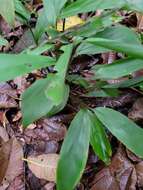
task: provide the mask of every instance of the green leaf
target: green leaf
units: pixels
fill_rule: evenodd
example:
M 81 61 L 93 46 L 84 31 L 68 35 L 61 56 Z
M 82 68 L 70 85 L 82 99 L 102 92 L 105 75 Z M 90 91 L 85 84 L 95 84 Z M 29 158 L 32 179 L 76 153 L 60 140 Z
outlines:
M 14 0 L 0 0 L 0 6 L 1 4 L 0 9 L 0 14 L 6 21 L 9 25 L 13 27 L 15 23 L 15 11 Z
M 76 115 L 71 124 L 68 131 L 63 143 L 62 148 L 60 154 L 60 159 L 58 164 L 57 173 L 57 189 L 60 190 L 73 190 L 80 179 L 84 170 L 87 161 L 89 145 L 90 137 L 90 121 L 88 113 L 88 110 L 82 109 L 76 114 Z
M 41 45 L 37 46 L 39 47 L 34 48 L 30 47 L 30 48 L 23 51 L 23 53 L 29 54 L 32 55 L 39 55 L 45 52 L 46 51 L 52 50 L 54 47 L 54 45 L 52 44 L 46 44 L 48 43 Z
M 39 11 L 41 12 L 39 13 L 35 29 L 34 30 L 34 36 L 37 42 L 38 42 L 40 38 L 41 38 L 43 34 L 46 30 L 46 29 L 48 26 L 48 21 L 46 16 L 45 9 L 41 10 L 43 11 Z
M 124 0 L 107 0 L 109 1 L 101 0 L 78 0 L 74 2 L 70 4 L 70 5 L 63 9 L 61 16 L 63 18 L 78 14 L 79 13 L 83 13 L 92 11 L 107 9 L 113 9 L 120 8 L 124 6 L 125 2 Z
M 21 54 L 17 55 L 7 54 L 0 54 L 0 81 L 5 81 L 13 79 L 13 78 L 30 72 L 36 69 L 41 69 L 39 68 L 50 66 L 55 64 L 55 60 L 50 57 L 44 56 L 27 55 Z
M 0 46 L 4 46 L 8 44 L 8 41 L 1 36 L 0 37 Z
M 118 40 L 114 40 L 99 38 L 89 38 L 87 41 L 87 42 L 103 47 L 103 48 L 107 48 L 111 50 L 124 53 L 136 58 L 140 58 L 143 59 L 143 46 L 139 44 L 138 46 L 138 44 L 130 43 L 121 42 L 117 39 Z
M 108 28 L 107 28 L 103 31 L 102 32 L 98 32 L 94 37 L 107 39 L 115 40 L 119 39 L 117 40 L 124 43 L 136 44 L 141 45 L 141 43 L 139 39 L 139 36 L 132 30 L 127 27 L 119 25 L 115 26 L 112 26 Z M 87 43 L 86 40 L 77 48 L 76 53 L 77 55 L 86 54 L 94 54 L 103 53 L 111 51 L 110 49 L 99 46 L 91 43 Z
M 88 92 L 90 93 L 85 94 L 85 97 L 115 97 L 119 96 L 119 91 L 117 89 L 107 88 L 105 89 L 96 89 L 92 91 Z
M 141 12 L 143 12 L 143 4 L 142 0 L 126 0 L 126 4 L 127 2 L 126 6 L 129 10 L 133 10 Z
M 130 74 L 134 72 L 143 68 L 143 60 L 139 59 L 126 58 L 126 59 L 119 60 L 114 62 L 115 63 L 102 65 L 99 67 L 94 66 L 92 69 L 92 70 L 95 74 L 96 75 L 92 78 L 99 79 L 117 79 L 117 78 L 125 76 Z
M 46 17 L 48 20 L 49 25 L 55 26 L 56 24 L 57 18 L 61 10 L 67 1 L 68 0 L 50 0 L 52 1 L 47 0 L 43 0 L 45 10 L 46 16 Z
M 116 84 L 108 84 L 103 86 L 102 88 L 108 88 L 106 89 L 111 88 L 125 88 L 139 85 L 142 81 L 143 83 L 143 77 L 136 77 L 138 78 L 133 78 L 128 80 L 122 81 Z
M 69 95 L 69 89 L 68 85 L 65 86 L 65 90 L 62 98 L 62 102 L 60 102 L 60 104 L 56 106 L 54 101 L 47 96 L 47 91 L 48 87 L 53 81 L 54 75 L 50 75 L 50 73 L 46 79 L 42 79 L 37 81 L 23 93 L 22 98 L 22 103 L 21 107 L 23 116 L 23 126 L 25 127 L 27 126 L 38 119 L 46 115 L 51 116 L 57 113 L 63 109 L 67 102 Z
M 25 20 L 23 21 L 29 21 L 31 14 L 25 7 L 20 0 L 14 0 L 15 7 L 15 11 L 17 15 L 18 15 L 23 19 Z
M 65 78 L 70 58 L 72 51 L 73 45 L 71 44 L 63 47 L 64 51 L 64 52 L 60 57 L 56 64 L 55 69 L 57 72 L 56 74 L 48 75 L 46 79 L 38 81 L 31 86 L 30 88 L 25 91 L 22 97 L 22 103 L 23 121 L 23 125 L 26 126 L 34 121 L 47 114 L 49 116 L 50 116 L 62 110 L 66 104 L 69 96 L 69 86 L 65 84 Z M 43 111 L 42 109 L 43 106 Z
M 68 67 L 69 62 L 71 55 L 73 47 L 73 45 L 71 44 L 68 45 L 64 46 L 63 45 L 62 49 L 64 52 L 60 57 L 55 66 L 55 71 L 57 71 L 57 72 L 53 78 L 53 82 L 49 85 L 47 91 L 46 90 L 47 97 L 48 97 L 54 101 L 56 106 L 59 104 L 63 101 L 63 96 L 65 92 L 66 87 L 65 83 L 65 79 Z
M 106 163 L 109 164 L 110 160 L 110 155 L 111 157 L 112 151 L 110 145 L 110 143 L 106 135 L 103 124 L 100 121 L 96 116 L 97 115 L 93 114 L 90 110 L 89 115 L 90 119 L 91 133 L 90 138 L 90 142 L 93 148 L 93 149 L 99 158 Z
M 120 141 L 130 150 L 138 156 L 142 158 L 143 158 L 143 151 L 142 142 L 141 144 L 143 137 L 143 129 L 138 126 L 133 122 L 127 118 L 127 117 L 120 113 L 111 109 L 107 108 L 100 108 L 102 107 L 94 109 L 95 113 L 96 114 L 98 118 L 111 133 Z
M 55 70 L 57 71 L 57 75 L 62 79 L 65 80 L 66 75 L 69 63 L 69 59 L 70 60 L 73 48 L 73 44 L 69 44 L 69 45 L 62 46 L 61 50 L 65 52 L 64 53 L 59 59 L 56 65 L 55 66 Z
M 48 79 L 42 79 L 37 81 L 24 92 L 22 96 L 22 102 L 21 106 L 23 117 L 23 126 L 25 127 L 27 126 L 36 120 L 45 115 L 53 108 L 53 102 L 48 99 L 45 93 L 45 89 L 48 85 L 51 79 L 51 77 L 46 78 Z

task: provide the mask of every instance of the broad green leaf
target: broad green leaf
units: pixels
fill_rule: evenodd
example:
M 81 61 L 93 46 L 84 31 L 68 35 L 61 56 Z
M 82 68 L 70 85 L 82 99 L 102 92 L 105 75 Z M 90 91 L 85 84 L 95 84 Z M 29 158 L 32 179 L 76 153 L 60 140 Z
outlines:
M 53 77 L 53 78 L 51 82 L 48 86 L 45 91 L 47 98 L 49 98 L 52 102 L 53 100 L 54 105 L 57 106 L 63 101 L 64 93 L 65 95 L 66 86 L 67 86 L 61 78 L 56 75 L 54 76 Z
M 141 59 L 125 58 L 127 59 L 123 59 L 113 62 L 115 63 L 102 65 L 99 67 L 94 66 L 92 70 L 95 74 L 95 77 L 93 78 L 100 79 L 114 79 L 128 75 L 134 72 L 143 68 L 143 60 Z
M 62 102 L 63 100 L 63 96 L 65 92 L 66 87 L 65 83 L 65 79 L 69 63 L 69 62 L 71 55 L 73 47 L 73 45 L 71 44 L 68 45 L 64 46 L 63 45 L 62 49 L 64 52 L 60 57 L 57 62 L 54 69 L 57 71 L 57 72 L 53 78 L 53 80 L 46 91 L 46 94 L 48 98 L 52 99 L 52 101 L 54 101 L 56 106 Z
M 15 10 L 16 14 L 23 18 L 25 21 L 29 21 L 31 14 L 25 7 L 22 3 L 21 0 L 14 0 Z
M 0 37 L 0 46 L 4 46 L 8 44 L 8 41 L 1 36 Z
M 138 44 L 130 43 L 121 42 L 117 39 L 118 40 L 113 40 L 101 38 L 90 38 L 86 41 L 92 44 L 94 44 L 100 46 L 104 48 L 107 48 L 111 50 L 124 53 L 136 58 L 140 58 L 143 59 L 143 46 L 139 44 L 138 46 Z
M 142 0 L 126 0 L 126 6 L 129 10 L 133 10 L 141 12 L 143 12 L 143 4 Z
M 60 154 L 60 159 L 58 164 L 57 173 L 57 189 L 60 190 L 73 190 L 80 179 L 84 170 L 87 161 L 89 145 L 90 137 L 90 119 L 88 114 L 88 110 L 82 109 L 76 114 L 76 115 L 71 124 L 68 131 L 63 143 Z
M 86 97 L 115 97 L 119 96 L 119 91 L 116 89 L 111 88 L 107 88 L 105 89 L 101 89 L 97 90 L 97 89 L 90 92 L 84 95 Z
M 46 115 L 52 108 L 53 106 L 53 102 L 48 99 L 45 93 L 45 89 L 48 85 L 51 79 L 51 77 L 48 77 L 48 79 L 42 79 L 37 81 L 23 93 L 22 98 L 22 102 L 21 106 L 23 117 L 23 126 L 25 127 L 32 123 L 33 122 L 41 117 Z
M 44 56 L 30 55 L 18 54 L 20 55 L 4 54 L 0 54 L 0 81 L 5 81 L 13 79 L 13 78 L 18 76 L 23 75 L 32 71 L 36 69 L 41 69 L 39 68 L 50 66 L 55 64 L 55 60 L 50 57 Z
M 139 37 L 139 36 L 134 30 L 122 25 L 117 24 L 119 25 L 108 27 L 110 28 L 106 28 L 105 30 L 98 33 L 93 37 L 108 39 L 115 40 L 117 40 L 121 42 L 132 44 L 136 44 L 141 45 L 141 43 Z
M 136 77 L 138 78 L 134 78 L 120 82 L 116 84 L 108 84 L 103 86 L 102 88 L 108 88 L 106 89 L 111 88 L 125 88 L 139 85 L 142 81 L 143 83 L 143 77 Z
M 141 144 L 143 137 L 143 129 L 138 126 L 133 122 L 127 118 L 127 117 L 120 113 L 111 109 L 107 108 L 100 108 L 102 107 L 94 109 L 95 113 L 96 114 L 98 118 L 111 133 L 120 141 L 130 150 L 138 156 L 142 158 L 143 158 L 143 151 L 142 142 Z
M 73 48 L 73 44 L 69 44 L 69 45 L 62 46 L 61 50 L 65 52 L 60 56 L 60 57 L 55 66 L 55 70 L 57 71 L 57 75 L 62 79 L 65 80 L 66 75 L 69 64 L 69 60 L 70 60 Z
M 65 106 L 67 102 L 69 95 L 69 89 L 68 85 L 65 86 L 65 90 L 62 99 L 63 97 L 63 101 L 60 104 L 56 106 L 55 103 L 55 101 L 52 101 L 48 96 L 47 98 L 46 90 L 53 80 L 54 75 L 50 75 L 50 73 L 46 79 L 42 79 L 37 81 L 23 93 L 22 98 L 22 106 L 21 106 L 23 117 L 23 126 L 25 127 L 32 123 L 33 122 L 46 115 L 49 116 L 51 116 L 57 113 L 62 110 Z
M 101 160 L 108 164 L 109 164 L 110 160 L 110 155 L 111 157 L 112 151 L 110 145 L 110 143 L 106 135 L 103 124 L 100 121 L 96 116 L 97 115 L 93 114 L 90 110 L 89 115 L 90 119 L 91 133 L 90 138 L 90 142 L 92 146 L 94 151 Z
M 75 15 L 79 13 L 83 13 L 92 11 L 107 9 L 115 9 L 120 8 L 124 6 L 125 2 L 124 0 L 107 0 L 109 1 L 101 0 L 78 0 L 72 3 L 68 6 L 63 9 L 61 16 L 63 18 Z
M 45 11 L 44 7 L 41 12 L 40 10 L 40 13 L 39 13 L 36 25 L 34 32 L 34 35 L 37 42 L 38 42 L 40 38 L 41 38 L 43 34 L 46 30 L 46 29 L 48 26 L 48 21 L 46 17 Z
M 48 20 L 49 25 L 55 26 L 57 18 L 61 10 L 67 1 L 68 0 L 43 0 L 45 10 L 46 16 L 46 17 Z
M 136 44 L 140 45 L 141 43 L 137 34 L 132 30 L 127 27 L 119 25 L 115 26 L 112 26 L 108 28 L 107 28 L 103 31 L 102 32 L 98 32 L 94 37 L 107 39 L 116 40 L 117 40 L 124 43 L 124 42 L 132 44 Z M 76 53 L 77 55 L 86 54 L 95 54 L 107 52 L 111 51 L 110 49 L 99 46 L 94 44 L 88 43 L 86 41 L 82 41 L 84 42 L 77 48 Z
M 15 23 L 15 11 L 14 0 L 0 0 L 0 14 L 6 21 L 9 25 L 13 27 Z
M 23 121 L 23 125 L 26 126 L 34 121 L 47 114 L 49 116 L 50 116 L 58 112 L 63 109 L 67 102 L 69 95 L 69 86 L 65 84 L 65 78 L 68 66 L 68 65 L 72 51 L 73 46 L 72 44 L 63 47 L 64 51 L 64 52 L 60 57 L 56 64 L 55 69 L 57 72 L 56 74 L 48 75 L 46 79 L 38 81 L 28 89 L 25 91 L 22 97 L 22 103 Z M 31 105 L 30 110 L 28 106 L 28 104 Z M 44 105 L 44 107 L 42 111 L 41 110 Z M 41 86 L 40 88 L 37 86 Z M 43 96 L 43 101 L 42 99 Z
M 52 44 L 45 44 L 41 45 L 37 46 L 39 47 L 34 48 L 30 47 L 32 48 L 27 49 L 24 51 L 22 52 L 24 53 L 32 55 L 39 55 L 45 52 L 46 51 L 48 51 L 54 48 L 54 45 Z

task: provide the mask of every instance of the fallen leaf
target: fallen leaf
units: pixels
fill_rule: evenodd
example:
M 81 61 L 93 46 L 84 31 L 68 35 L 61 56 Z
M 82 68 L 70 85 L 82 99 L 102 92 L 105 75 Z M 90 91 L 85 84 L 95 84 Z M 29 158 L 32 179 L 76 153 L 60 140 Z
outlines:
M 25 31 L 23 35 L 21 36 L 19 40 L 15 45 L 12 51 L 14 53 L 19 53 L 28 48 L 29 48 L 29 46 L 35 45 L 35 43 L 32 35 L 30 30 L 26 30 L 28 31 Z
M 7 142 L 9 139 L 6 129 L 0 126 L 0 136 L 4 142 Z
M 31 143 L 39 140 L 42 141 L 60 141 L 64 139 L 66 132 L 67 131 L 66 126 L 61 123 L 57 122 L 51 121 L 47 118 L 43 118 L 37 122 L 37 127 L 33 129 L 28 129 L 30 128 L 25 129 L 24 135 L 25 137 L 26 143 L 31 144 Z
M 15 98 L 17 98 L 17 94 L 15 92 L 11 87 L 9 84 L 5 83 L 0 83 L 0 108 L 14 108 L 18 106 L 16 100 L 15 102 Z
M 4 178 L 8 167 L 10 154 L 11 150 L 12 142 L 11 140 L 8 141 L 3 143 L 1 147 L 0 148 L 0 167 L 1 165 L 0 172 L 0 184 L 1 184 Z
M 139 121 L 143 120 L 143 98 L 138 98 L 140 99 L 137 99 L 133 105 L 132 109 L 131 110 L 128 114 L 128 117 L 131 119 L 135 121 Z
M 18 77 L 17 77 L 13 80 L 17 87 L 17 90 L 19 94 L 23 93 L 29 85 L 27 81 L 26 80 L 26 76 L 20 76 Z
M 143 161 L 139 163 L 135 166 L 137 175 L 137 183 L 139 187 L 143 187 Z
M 11 142 L 10 153 L 8 159 L 8 161 L 5 158 L 5 160 L 6 164 L 8 162 L 8 164 L 6 170 L 4 178 L 1 184 L 0 189 L 2 188 L 6 189 L 10 186 L 13 181 L 15 181 L 18 176 L 21 176 L 22 182 L 23 180 L 23 173 L 24 171 L 22 158 L 23 156 L 23 151 L 21 146 L 16 139 L 16 138 L 12 137 L 14 138 L 12 138 L 7 142 L 5 143 Z M 5 187 L 7 188 L 4 188 Z
M 28 162 L 28 165 L 30 169 L 34 174 L 37 177 L 41 179 L 43 179 L 53 182 L 57 181 L 56 180 L 56 172 L 57 164 L 59 159 L 59 155 L 57 154 L 41 154 L 43 155 L 35 156 L 36 157 L 32 156 L 31 156 L 26 159 L 23 159 Z
M 136 183 L 137 179 L 136 172 L 134 166 L 127 158 L 122 148 L 119 148 L 118 152 L 116 153 L 111 162 L 110 166 L 103 169 L 95 175 L 94 184 L 91 189 L 92 190 L 136 190 Z
M 49 182 L 51 183 L 47 183 L 44 187 L 44 190 L 54 190 L 55 189 L 54 186 L 55 188 L 55 183 Z
M 8 190 L 25 190 L 25 185 L 23 181 L 23 176 L 19 175 L 21 176 L 16 177 L 11 183 L 7 189 Z
M 92 187 L 91 190 L 120 190 L 119 185 L 115 179 L 113 175 L 112 177 L 110 170 L 107 168 L 102 169 L 100 172 L 99 171 L 95 177 L 94 182 L 95 183 Z

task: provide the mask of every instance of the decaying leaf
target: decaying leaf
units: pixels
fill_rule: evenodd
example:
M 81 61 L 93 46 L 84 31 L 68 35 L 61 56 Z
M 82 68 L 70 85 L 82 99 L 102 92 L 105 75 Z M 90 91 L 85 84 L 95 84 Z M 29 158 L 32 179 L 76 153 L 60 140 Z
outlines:
M 136 103 L 134 103 L 131 111 L 129 112 L 128 117 L 133 120 L 136 121 L 143 121 L 143 98 L 138 98 L 140 99 L 136 99 L 138 100 L 134 102 Z
M 15 98 L 17 98 L 17 96 L 16 92 L 12 89 L 10 85 L 6 83 L 0 83 L 0 108 L 12 108 L 17 107 L 17 101 L 16 103 Z
M 134 167 L 131 162 L 127 159 L 125 154 L 123 150 L 121 149 L 119 149 L 115 156 L 113 158 L 110 166 L 103 169 L 95 175 L 94 183 L 95 183 L 91 189 L 92 190 L 131 190 L 136 190 L 136 180 L 137 182 L 136 172 Z
M 63 140 L 63 139 L 65 136 L 67 130 L 65 125 L 62 124 L 62 123 L 51 121 L 47 118 L 44 118 L 40 120 L 37 123 L 37 127 L 33 129 L 26 128 L 28 129 L 25 130 L 25 134 L 26 142 L 29 143 L 30 143 L 35 140 L 37 141 L 38 140 L 43 141 L 41 140 L 47 141 L 52 140 L 59 141 Z
M 57 181 L 56 180 L 56 172 L 57 164 L 59 159 L 59 155 L 57 154 L 41 154 L 43 155 L 35 156 L 36 157 L 32 156 L 31 156 L 26 159 L 23 159 L 28 162 L 28 165 L 30 169 L 35 175 L 37 177 L 41 179 L 43 179 L 53 182 Z
M 92 190 L 104 190 L 102 189 L 107 190 L 119 190 L 119 186 L 117 182 L 111 174 L 109 169 L 107 168 L 106 168 L 102 170 L 95 176 L 94 183 L 95 183 L 91 189 Z
M 136 164 L 135 169 L 136 167 L 137 179 L 137 183 L 139 187 L 143 187 L 143 161 L 139 162 L 141 163 Z
M 23 151 L 21 146 L 15 137 L 9 139 L 8 135 L 5 129 L 1 127 L 0 128 L 0 137 L 1 141 L 0 146 L 0 189 L 5 190 L 3 189 L 8 189 L 13 190 L 9 187 L 12 185 L 13 186 L 17 184 L 20 179 L 24 183 L 22 179 L 23 177 L 23 163 L 22 159 L 23 155 Z M 18 186 L 17 189 L 18 190 Z M 22 177 L 19 177 L 20 176 Z M 22 183 L 21 184 L 22 186 Z
M 2 141 L 7 142 L 9 140 L 8 133 L 7 135 L 6 129 L 0 126 L 0 136 L 2 140 Z
M 3 143 L 1 147 L 0 148 L 0 184 L 1 184 L 4 178 L 8 167 L 10 154 L 11 150 L 12 142 L 11 140 L 8 141 Z

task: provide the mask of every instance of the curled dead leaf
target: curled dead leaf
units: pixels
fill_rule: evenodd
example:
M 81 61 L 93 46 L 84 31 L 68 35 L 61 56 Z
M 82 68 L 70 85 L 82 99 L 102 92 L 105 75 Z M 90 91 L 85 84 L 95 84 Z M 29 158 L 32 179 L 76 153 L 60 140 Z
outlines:
M 35 175 L 37 177 L 41 179 L 44 179 L 48 181 L 55 182 L 56 180 L 56 172 L 57 164 L 59 159 L 59 155 L 57 154 L 41 154 L 43 155 L 35 156 L 30 156 L 26 159 L 23 159 L 28 162 L 28 165 L 30 169 Z

